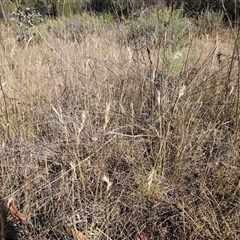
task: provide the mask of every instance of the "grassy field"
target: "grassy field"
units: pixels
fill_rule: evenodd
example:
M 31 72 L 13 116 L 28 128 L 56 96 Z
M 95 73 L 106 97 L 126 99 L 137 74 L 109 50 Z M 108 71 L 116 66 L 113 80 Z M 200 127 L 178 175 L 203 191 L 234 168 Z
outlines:
M 0 52 L 1 56 L 0 91 L 0 159 L 1 198 L 7 202 L 11 197 L 21 213 L 28 217 L 25 221 L 8 214 L 7 223 L 20 239 L 83 239 L 129 240 L 208 239 L 240 239 L 240 162 L 239 158 L 240 144 L 239 130 L 240 110 L 240 70 L 239 49 L 240 39 L 236 30 L 224 26 L 219 15 L 210 12 L 195 19 L 184 17 L 181 11 L 146 9 L 135 19 L 116 22 L 109 13 L 98 17 L 88 14 L 55 20 L 49 20 L 35 27 L 26 28 L 20 38 L 16 28 L 7 29 L 1 25 Z

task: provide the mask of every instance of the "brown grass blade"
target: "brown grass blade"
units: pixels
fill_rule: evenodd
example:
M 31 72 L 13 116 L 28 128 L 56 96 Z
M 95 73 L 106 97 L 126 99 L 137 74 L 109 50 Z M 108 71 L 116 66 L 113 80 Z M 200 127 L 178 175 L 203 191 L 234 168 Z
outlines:
M 32 179 L 35 174 L 35 172 L 31 174 L 20 184 L 20 187 L 22 187 L 29 183 Z

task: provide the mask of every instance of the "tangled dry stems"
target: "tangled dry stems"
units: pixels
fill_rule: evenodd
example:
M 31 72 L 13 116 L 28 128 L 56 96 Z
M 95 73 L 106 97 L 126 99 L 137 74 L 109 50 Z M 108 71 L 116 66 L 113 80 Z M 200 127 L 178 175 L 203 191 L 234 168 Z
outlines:
M 16 44 L 10 37 L 3 38 L 1 44 L 2 66 L 1 71 L 1 183 L 1 198 L 13 196 L 22 211 L 30 217 L 28 223 L 20 223 L 9 216 L 8 221 L 13 223 L 20 239 L 70 239 L 65 230 L 66 226 L 73 227 L 84 233 L 87 239 L 135 239 L 143 230 L 150 239 L 238 239 L 240 234 L 239 229 L 239 180 L 239 99 L 238 54 L 235 39 L 227 40 L 225 34 L 213 34 L 206 40 L 190 31 L 183 41 L 191 40 L 187 45 L 180 44 L 173 47 L 164 37 L 158 42 L 145 42 L 135 33 L 135 39 L 126 43 L 125 26 L 95 26 L 90 30 L 81 23 L 81 35 L 76 26 L 80 23 L 67 19 L 64 31 L 54 21 L 50 27 L 40 26 L 38 30 L 45 38 L 48 44 L 44 41 L 29 44 L 21 43 Z M 216 53 L 216 47 L 228 55 L 219 63 Z M 26 185 L 20 185 L 31 173 L 33 177 Z M 221 39 L 221 43 L 216 46 L 216 38 Z M 71 33 L 67 31 L 70 25 Z

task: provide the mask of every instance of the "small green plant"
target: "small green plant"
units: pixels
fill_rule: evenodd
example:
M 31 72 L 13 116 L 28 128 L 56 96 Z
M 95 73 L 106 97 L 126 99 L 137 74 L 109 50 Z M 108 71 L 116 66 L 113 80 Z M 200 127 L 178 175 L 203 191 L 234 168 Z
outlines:
M 35 8 L 31 7 L 32 8 L 28 7 L 24 10 L 22 11 L 18 9 L 15 9 L 10 15 L 10 21 L 15 24 L 18 28 L 22 29 L 26 29 L 33 26 L 37 25 L 43 22 L 44 19 L 43 18 L 39 12 L 37 12 Z
M 198 24 L 200 28 L 200 31 L 205 34 L 213 31 L 216 30 L 221 29 L 219 28 L 223 27 L 223 20 L 224 14 L 220 12 L 219 13 L 212 11 L 207 11 L 202 14 L 198 16 Z
M 169 54 L 171 55 L 169 60 L 170 72 L 173 74 L 179 74 L 181 72 L 185 62 L 186 54 L 184 51 L 178 51 L 174 53 Z
M 156 8 L 152 8 L 154 9 L 141 10 L 138 18 L 134 21 L 129 24 L 128 35 L 127 37 L 128 41 L 141 43 L 140 45 L 146 42 L 149 44 L 160 45 L 164 44 L 171 45 L 181 44 L 185 43 L 186 36 L 188 36 L 189 30 L 189 24 L 186 17 L 184 17 L 182 9 L 172 11 L 172 10 L 168 8 L 160 10 Z
M 108 24 L 115 24 L 116 22 L 115 17 L 109 12 L 107 13 L 103 13 L 101 16 L 104 22 Z

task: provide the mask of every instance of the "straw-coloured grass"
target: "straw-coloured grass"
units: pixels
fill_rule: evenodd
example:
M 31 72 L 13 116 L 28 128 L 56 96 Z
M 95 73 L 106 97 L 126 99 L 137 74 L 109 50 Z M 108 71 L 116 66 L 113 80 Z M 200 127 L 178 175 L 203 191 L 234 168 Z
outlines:
M 13 197 L 21 212 L 28 216 L 28 221 L 21 223 L 9 215 L 8 220 L 14 223 L 20 239 L 72 239 L 68 232 L 75 233 L 79 231 L 88 239 L 135 239 L 142 232 L 152 239 L 238 239 L 240 234 L 239 229 L 239 171 L 239 75 L 238 42 L 232 32 L 227 29 L 216 30 L 206 35 L 196 34 L 191 25 L 178 41 L 168 31 L 164 23 L 161 37 L 154 35 L 153 39 L 147 37 L 149 25 L 139 34 L 139 28 L 133 28 L 127 23 L 108 23 L 87 15 L 81 18 L 53 20 L 34 28 L 38 41 L 30 41 L 16 42 L 14 33 L 2 29 L 1 48 L 1 76 L 0 80 L 1 92 L 0 130 L 1 136 L 1 198 L 7 199 Z

